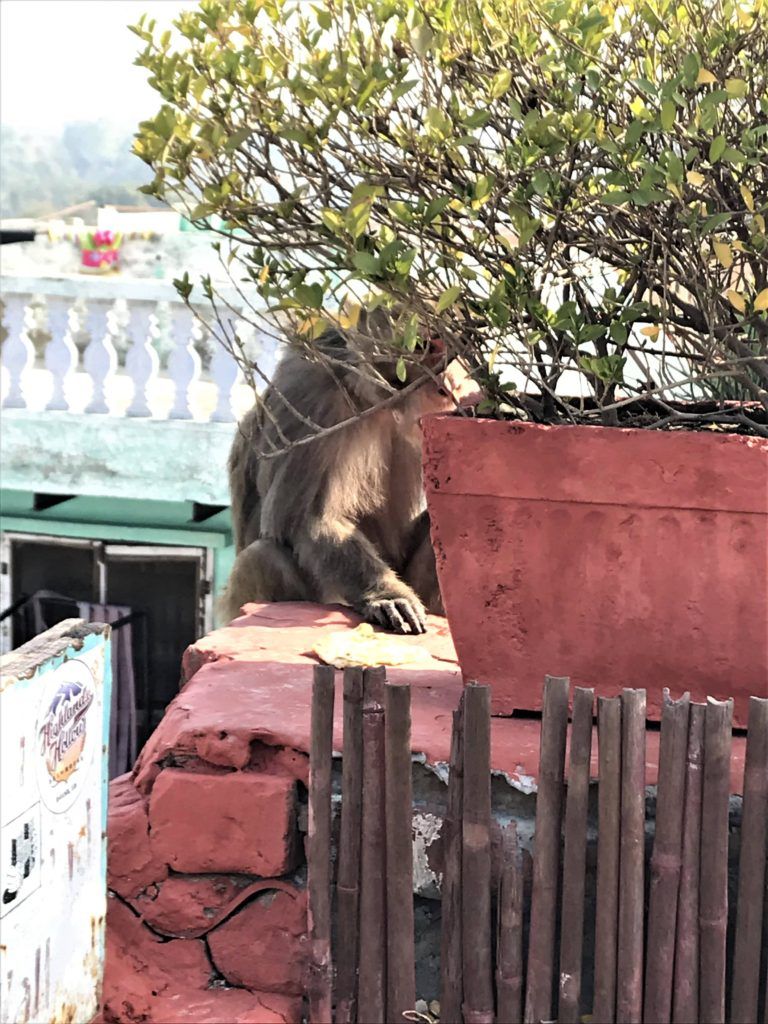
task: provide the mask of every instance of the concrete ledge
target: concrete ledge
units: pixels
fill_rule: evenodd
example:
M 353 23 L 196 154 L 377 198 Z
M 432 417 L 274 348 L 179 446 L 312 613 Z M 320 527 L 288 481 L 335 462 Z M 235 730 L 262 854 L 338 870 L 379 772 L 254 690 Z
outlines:
M 133 499 L 139 494 L 148 500 L 185 501 L 224 506 L 229 505 L 226 464 L 236 424 L 185 420 L 159 420 L 11 409 L 2 411 L 3 453 L 3 488 L 14 490 Z
M 360 619 L 346 609 L 298 603 L 246 605 L 245 615 L 196 642 L 185 654 L 182 674 L 185 685 L 140 756 L 135 773 L 136 786 L 147 796 L 162 766 L 191 758 L 235 769 L 247 764 L 254 746 L 264 745 L 308 753 L 310 734 L 310 697 L 313 666 L 318 662 L 310 653 L 321 634 L 357 625 Z M 412 749 L 414 754 L 444 780 L 449 755 L 452 712 L 456 708 L 463 684 L 446 620 L 431 616 L 426 636 L 400 639 L 429 653 L 432 661 L 414 660 L 414 665 L 387 669 L 391 681 L 412 684 Z M 492 770 L 522 794 L 536 792 L 538 776 L 540 721 L 536 718 L 509 717 L 492 719 Z M 647 734 L 647 785 L 657 782 L 659 729 L 650 727 Z M 745 738 L 736 736 L 732 747 L 732 793 L 741 793 Z M 334 723 L 334 751 L 342 751 L 342 673 L 338 673 Z M 597 773 L 597 744 L 593 741 L 593 778 Z

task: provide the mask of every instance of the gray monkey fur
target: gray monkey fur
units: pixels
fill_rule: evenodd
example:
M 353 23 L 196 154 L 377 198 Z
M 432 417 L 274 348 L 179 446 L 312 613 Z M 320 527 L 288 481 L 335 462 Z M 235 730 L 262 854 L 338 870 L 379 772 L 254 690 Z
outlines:
M 425 611 L 443 613 L 422 487 L 420 417 L 427 412 L 447 411 L 454 406 L 427 373 L 423 384 L 387 406 L 334 432 L 266 459 L 261 453 L 282 447 L 275 421 L 288 441 L 300 439 L 310 432 L 287 404 L 325 428 L 350 417 L 350 399 L 360 411 L 372 408 L 391 394 L 375 382 L 375 373 L 399 388 L 391 347 L 386 344 L 387 319 L 379 315 L 362 324 L 353 336 L 328 331 L 317 345 L 337 362 L 333 367 L 311 358 L 294 345 L 287 348 L 262 399 L 241 421 L 230 452 L 229 471 L 236 558 L 219 610 L 226 622 L 237 616 L 245 602 L 301 601 L 348 604 L 366 620 L 396 632 L 420 633 L 426 629 Z

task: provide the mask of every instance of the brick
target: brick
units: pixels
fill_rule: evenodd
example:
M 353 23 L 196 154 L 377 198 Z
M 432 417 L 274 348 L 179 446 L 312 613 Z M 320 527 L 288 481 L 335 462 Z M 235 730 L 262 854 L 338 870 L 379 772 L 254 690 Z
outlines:
M 242 769 L 249 765 L 251 758 L 250 744 L 247 738 L 239 735 L 231 734 L 224 730 L 206 730 L 199 736 L 195 737 L 195 748 L 199 757 L 210 764 L 218 766 Z
M 166 1000 L 159 1005 L 157 1014 L 151 1019 L 151 1024 L 188 1024 L 202 1022 L 206 1024 L 302 1024 L 302 999 L 271 993 L 252 992 L 235 989 L 210 989 L 201 993 L 186 993 L 172 1001 Z
M 153 854 L 176 871 L 187 873 L 239 873 L 270 877 L 286 873 L 296 866 L 298 848 L 296 821 L 295 783 L 291 778 L 248 771 L 221 773 L 189 772 L 169 767 L 160 773 L 152 790 L 149 809 L 150 836 Z
M 211 874 L 207 875 L 172 875 L 158 885 L 130 900 L 130 904 L 148 926 L 163 935 L 183 937 L 202 934 L 214 927 L 218 922 L 247 897 L 253 881 L 249 876 L 237 875 Z
M 105 967 L 102 998 L 102 1010 L 105 1021 L 133 1022 L 150 1020 L 153 1000 L 172 987 L 180 991 L 206 988 L 212 972 L 203 940 L 173 940 L 164 942 L 141 923 L 134 913 L 119 899 L 113 897 L 108 901 Z
M 230 984 L 266 992 L 276 992 L 291 995 L 301 995 L 304 989 L 307 916 L 306 892 L 298 889 L 291 891 L 282 889 L 263 894 L 249 903 L 208 934 L 208 945 L 214 964 Z
M 133 785 L 129 774 L 114 779 L 110 784 L 107 828 L 108 864 L 108 887 L 125 898 L 135 896 L 148 886 L 166 878 L 168 871 L 167 865 L 153 853 L 149 837 L 149 824 L 145 801 Z
M 190 939 L 162 941 L 143 925 L 131 910 L 117 898 L 109 901 L 107 920 L 106 957 L 101 1010 L 93 1024 L 187 1024 L 204 1021 L 208 1024 L 298 1024 L 301 1020 L 301 998 L 211 985 L 212 968 L 201 940 Z

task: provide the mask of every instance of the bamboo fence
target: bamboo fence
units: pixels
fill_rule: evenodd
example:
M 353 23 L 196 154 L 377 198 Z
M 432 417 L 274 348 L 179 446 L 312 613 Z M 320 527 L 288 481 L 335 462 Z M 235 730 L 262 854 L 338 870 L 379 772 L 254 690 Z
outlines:
M 732 701 L 710 700 L 704 705 L 663 694 L 654 826 L 649 826 L 646 796 L 645 691 L 625 690 L 619 697 L 595 699 L 592 689 L 571 689 L 568 678 L 546 677 L 544 691 L 529 920 L 526 928 L 523 836 L 513 820 L 501 830 L 497 871 L 492 870 L 491 731 L 489 687 L 467 683 L 454 715 L 442 843 L 443 849 L 439 1024 L 573 1024 L 589 1016 L 595 1024 L 645 1021 L 649 1024 L 768 1023 L 768 899 L 768 699 L 750 699 L 740 835 L 730 827 Z M 317 668 L 313 685 L 308 844 L 309 966 L 307 986 L 310 1024 L 374 1024 L 417 1019 L 414 933 L 410 687 L 388 683 L 382 669 L 345 670 L 343 684 L 344 750 L 340 831 L 337 856 L 335 943 L 331 958 L 331 766 L 334 670 Z M 590 843 L 596 851 L 596 904 L 593 918 L 586 897 Z M 591 778 L 594 712 L 597 716 L 597 778 Z M 729 847 L 739 871 L 729 902 Z M 590 786 L 597 789 L 597 821 L 590 821 Z M 593 928 L 594 962 L 587 961 L 585 936 Z

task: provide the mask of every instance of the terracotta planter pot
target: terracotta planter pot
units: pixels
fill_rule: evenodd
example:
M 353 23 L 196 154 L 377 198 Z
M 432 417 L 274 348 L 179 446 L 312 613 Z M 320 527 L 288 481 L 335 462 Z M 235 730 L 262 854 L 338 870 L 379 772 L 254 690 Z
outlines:
M 493 684 L 493 713 L 506 715 L 516 709 L 539 710 L 544 674 L 569 675 L 575 685 L 594 686 L 601 695 L 614 695 L 626 686 L 647 688 L 649 718 L 659 718 L 663 687 L 677 695 L 689 689 L 693 699 L 735 697 L 735 722 L 745 727 L 749 695 L 768 696 L 768 440 L 712 433 L 649 431 L 524 424 L 441 416 L 425 418 L 425 483 L 441 587 L 464 678 Z

